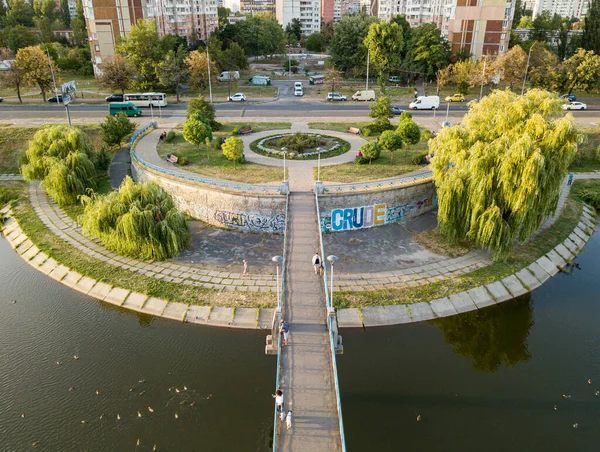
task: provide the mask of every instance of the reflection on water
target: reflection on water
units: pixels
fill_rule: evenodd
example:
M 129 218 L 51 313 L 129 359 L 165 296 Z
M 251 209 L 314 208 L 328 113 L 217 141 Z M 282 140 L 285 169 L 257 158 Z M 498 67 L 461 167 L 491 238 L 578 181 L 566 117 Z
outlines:
M 495 373 L 501 365 L 511 367 L 520 362 L 526 362 L 531 358 L 527 343 L 530 330 L 533 325 L 531 299 L 529 294 L 509 302 L 456 316 L 439 319 L 431 322 L 441 330 L 445 342 L 450 345 L 455 353 L 471 361 L 473 369 L 477 371 Z

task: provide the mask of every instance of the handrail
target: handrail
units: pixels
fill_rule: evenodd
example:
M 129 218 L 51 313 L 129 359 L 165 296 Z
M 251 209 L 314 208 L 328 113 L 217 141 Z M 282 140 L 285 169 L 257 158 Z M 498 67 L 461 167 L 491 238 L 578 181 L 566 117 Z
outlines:
M 323 239 L 323 235 L 320 218 L 320 211 L 318 197 L 318 193 L 315 189 L 315 201 L 320 243 L 320 249 L 324 268 L 323 275 L 327 307 L 328 327 L 330 339 L 330 345 L 332 360 L 332 365 L 336 397 L 339 425 L 342 452 L 346 452 L 345 434 L 342 413 L 340 389 L 337 368 L 336 351 L 333 318 L 329 313 L 332 306 L 332 302 L 328 289 L 327 267 Z
M 289 194 L 286 194 L 286 219 L 284 229 L 283 256 L 280 287 L 280 293 L 278 303 L 278 308 L 280 312 L 283 312 L 283 308 L 285 272 L 287 252 L 287 236 L 289 217 L 289 213 L 288 209 L 289 203 Z M 276 328 L 278 337 L 277 342 L 278 343 L 277 350 L 276 386 L 275 390 L 279 389 L 281 362 L 281 343 L 282 339 L 278 328 Z M 277 434 L 278 420 L 277 407 L 275 404 L 274 413 L 274 422 L 273 445 L 273 452 L 277 452 Z
M 334 194 L 342 192 L 358 192 L 382 190 L 397 187 L 407 186 L 428 181 L 433 179 L 433 175 L 431 171 L 427 171 L 422 173 L 410 176 L 400 176 L 392 178 L 383 179 L 356 183 L 323 183 L 323 189 L 324 193 L 329 193 Z
M 151 122 L 143 128 L 135 132 L 130 142 L 130 151 L 132 159 L 142 166 L 154 172 L 159 173 L 173 179 L 177 179 L 189 183 L 194 183 L 208 186 L 214 188 L 231 191 L 258 194 L 281 194 L 281 185 L 253 184 L 248 184 L 208 177 L 187 172 L 181 172 L 164 168 L 150 163 L 141 158 L 135 151 L 135 146 L 140 136 L 144 133 L 151 127 L 157 128 L 156 122 Z

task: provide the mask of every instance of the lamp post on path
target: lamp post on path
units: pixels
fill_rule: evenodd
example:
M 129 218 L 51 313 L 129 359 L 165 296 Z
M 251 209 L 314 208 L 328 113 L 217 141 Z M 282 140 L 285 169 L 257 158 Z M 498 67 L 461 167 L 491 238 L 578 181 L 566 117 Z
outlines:
M 271 259 L 276 265 L 276 275 L 277 295 L 277 299 L 278 305 L 280 302 L 280 293 L 279 272 L 279 267 L 280 265 L 283 261 L 283 257 L 278 255 L 276 255 L 271 258 Z
M 334 264 L 338 259 L 338 257 L 334 255 L 331 255 L 327 257 L 327 261 L 329 261 L 331 265 L 331 274 L 330 279 L 331 277 L 330 284 L 330 308 L 333 304 L 333 289 L 334 285 L 333 282 L 334 278 L 334 274 L 333 270 Z

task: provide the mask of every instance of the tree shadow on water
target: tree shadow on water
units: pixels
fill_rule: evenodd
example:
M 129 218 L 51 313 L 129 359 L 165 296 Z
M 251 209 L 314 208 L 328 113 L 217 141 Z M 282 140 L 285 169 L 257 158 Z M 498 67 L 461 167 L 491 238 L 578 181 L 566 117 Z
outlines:
M 494 373 L 503 365 L 509 368 L 520 362 L 527 362 L 531 358 L 527 342 L 530 330 L 534 323 L 532 316 L 533 312 L 529 293 L 514 300 L 507 301 L 501 304 L 470 312 L 433 321 L 431 323 L 438 327 L 442 334 L 445 342 L 450 345 L 455 353 L 471 361 L 473 369 L 480 372 Z

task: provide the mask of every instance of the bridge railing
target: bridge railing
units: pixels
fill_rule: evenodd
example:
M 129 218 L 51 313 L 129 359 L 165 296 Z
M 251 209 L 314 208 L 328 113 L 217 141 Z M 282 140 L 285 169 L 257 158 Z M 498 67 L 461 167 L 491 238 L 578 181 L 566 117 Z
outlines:
M 323 232 L 321 228 L 318 194 L 315 190 L 315 201 L 318 227 L 319 231 L 319 237 L 321 257 L 323 262 L 323 280 L 324 284 L 327 308 L 327 322 L 330 339 L 330 345 L 332 361 L 332 368 L 335 388 L 339 425 L 342 452 L 346 452 L 345 436 L 342 412 L 340 389 L 337 368 L 336 352 L 337 344 L 337 326 L 333 323 L 336 321 L 333 315 L 331 315 L 332 309 L 332 300 L 330 299 L 327 269 L 327 263 L 323 239 Z
M 146 161 L 136 153 L 135 147 L 139 139 L 151 128 L 157 128 L 156 122 L 152 122 L 134 133 L 130 142 L 130 151 L 132 159 L 140 165 L 150 171 L 166 177 L 184 182 L 203 185 L 209 188 L 260 195 L 276 195 L 281 194 L 282 185 L 254 184 L 248 184 L 208 177 L 186 171 L 179 171 L 158 166 Z
M 323 192 L 331 194 L 342 193 L 356 192 L 375 191 L 411 185 L 422 182 L 433 180 L 433 176 L 431 171 L 427 171 L 425 172 L 408 176 L 401 176 L 390 178 L 364 182 L 352 183 L 323 183 Z
M 283 306 L 285 283 L 287 256 L 287 236 L 289 220 L 289 193 L 286 196 L 286 218 L 284 230 L 283 253 L 283 259 L 281 271 L 280 289 L 278 303 L 278 308 L 275 312 L 273 322 L 274 326 L 272 330 L 272 334 L 277 334 L 277 356 L 276 381 L 275 392 L 280 386 L 281 362 L 281 346 L 282 338 L 279 329 L 280 322 L 283 311 Z M 277 438 L 278 418 L 277 407 L 275 404 L 274 413 L 274 419 L 273 448 L 273 452 L 277 452 Z

